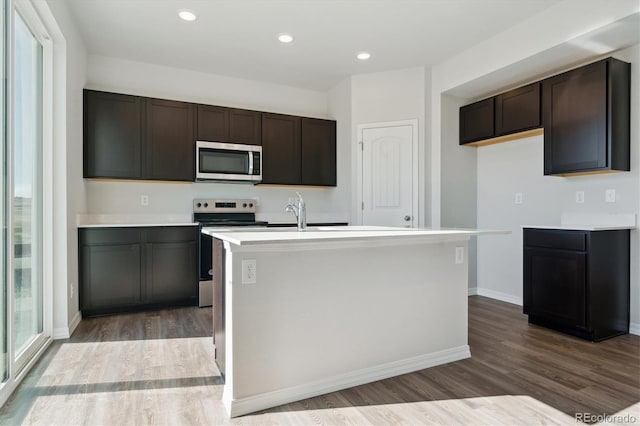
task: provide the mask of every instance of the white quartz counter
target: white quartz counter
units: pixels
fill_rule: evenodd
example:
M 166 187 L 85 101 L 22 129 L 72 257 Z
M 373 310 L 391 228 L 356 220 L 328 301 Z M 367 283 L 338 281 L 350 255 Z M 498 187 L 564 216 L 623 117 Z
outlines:
M 299 231 L 295 228 L 271 228 L 237 229 L 203 228 L 202 232 L 206 234 L 238 246 L 269 244 L 352 241 L 381 241 L 399 239 L 405 240 L 410 239 L 417 239 L 448 240 L 466 238 L 476 235 L 497 234 L 506 234 L 510 231 L 498 230 L 459 229 L 400 228 L 376 226 L 330 226 L 325 227 L 309 227 L 304 231 Z
M 546 229 L 557 230 L 566 230 L 589 231 L 599 231 L 616 230 L 631 229 L 635 229 L 635 226 L 625 225 L 620 226 L 604 225 L 573 224 L 567 224 L 563 225 L 523 225 L 522 228 Z
M 160 214 L 87 214 L 87 215 L 77 215 L 77 224 L 79 228 L 125 227 L 144 227 L 167 226 L 197 226 L 198 224 L 193 222 L 190 216 L 178 214 L 174 215 Z

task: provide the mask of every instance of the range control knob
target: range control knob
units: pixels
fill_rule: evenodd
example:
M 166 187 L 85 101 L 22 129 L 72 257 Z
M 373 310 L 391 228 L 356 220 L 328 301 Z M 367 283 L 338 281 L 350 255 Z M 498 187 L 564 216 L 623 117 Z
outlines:
M 243 205 L 243 208 L 245 208 L 247 207 L 247 203 L 243 203 L 242 207 Z
M 205 202 L 204 205 L 205 209 L 206 208 L 208 207 L 208 203 Z
M 250 202 L 249 207 L 253 207 L 253 203 L 251 203 Z
M 198 209 L 199 208 L 203 206 L 202 205 L 199 201 L 197 204 Z

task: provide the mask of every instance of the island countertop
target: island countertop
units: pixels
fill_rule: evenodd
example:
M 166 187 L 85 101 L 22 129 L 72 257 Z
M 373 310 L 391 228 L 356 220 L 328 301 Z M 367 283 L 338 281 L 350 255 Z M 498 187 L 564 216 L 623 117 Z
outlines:
M 235 245 L 241 246 L 271 244 L 290 243 L 357 241 L 385 241 L 397 239 L 416 239 L 449 240 L 472 237 L 476 235 L 499 234 L 507 234 L 511 231 L 499 230 L 489 230 L 450 228 L 433 229 L 429 228 L 402 228 L 378 226 L 329 226 L 327 227 L 309 227 L 304 231 L 299 231 L 295 228 L 268 228 L 238 229 L 207 227 L 202 229 L 203 233 Z

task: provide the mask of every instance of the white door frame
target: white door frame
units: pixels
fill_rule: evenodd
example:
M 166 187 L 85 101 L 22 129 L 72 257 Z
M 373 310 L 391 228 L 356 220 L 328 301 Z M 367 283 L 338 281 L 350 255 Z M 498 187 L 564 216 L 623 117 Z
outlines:
M 363 134 L 364 130 L 369 129 L 386 127 L 407 126 L 412 126 L 412 184 L 413 188 L 412 195 L 412 205 L 413 227 L 419 227 L 422 223 L 422 219 L 419 215 L 419 203 L 420 199 L 419 190 L 419 181 L 418 134 L 418 119 L 411 119 L 397 121 L 379 122 L 360 124 L 357 127 L 357 156 L 356 163 L 357 177 L 357 204 L 355 216 L 357 224 L 363 225 L 363 163 L 363 152 L 362 148 L 363 144 Z

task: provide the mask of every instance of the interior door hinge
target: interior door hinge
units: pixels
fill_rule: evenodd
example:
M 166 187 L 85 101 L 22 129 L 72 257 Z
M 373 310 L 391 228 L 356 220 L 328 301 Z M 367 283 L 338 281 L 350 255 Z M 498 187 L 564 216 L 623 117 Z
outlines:
M 361 151 L 365 150 L 364 149 L 364 146 L 363 141 L 360 141 L 359 143 L 361 147 Z
M 364 201 L 362 201 L 361 204 L 361 210 L 364 210 Z

